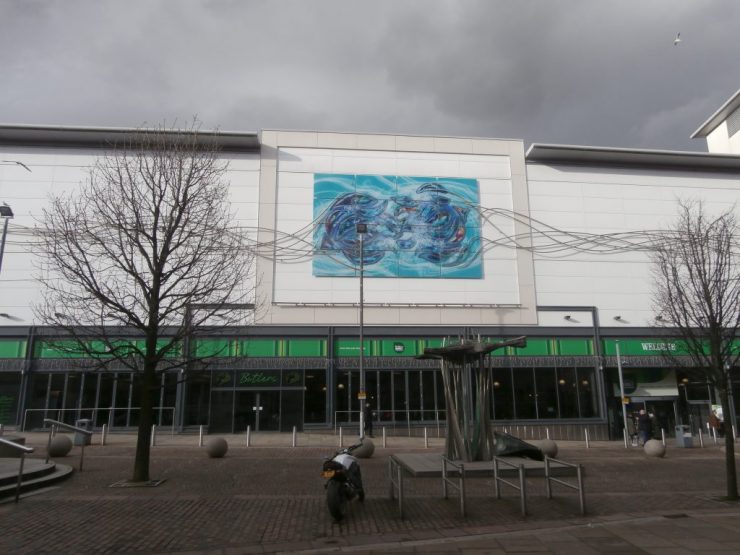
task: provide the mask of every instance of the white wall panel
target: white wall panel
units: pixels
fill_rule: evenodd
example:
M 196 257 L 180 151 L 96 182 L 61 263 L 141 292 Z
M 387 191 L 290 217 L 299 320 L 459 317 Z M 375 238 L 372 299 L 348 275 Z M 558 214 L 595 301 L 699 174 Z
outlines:
M 329 173 L 456 177 L 478 178 L 482 207 L 512 209 L 510 160 L 505 156 L 442 153 L 282 148 L 278 152 L 277 228 L 282 232 L 292 233 L 313 221 L 313 173 Z M 415 304 L 438 303 L 469 304 L 509 304 L 518 302 L 518 288 L 516 270 L 516 253 L 514 249 L 496 248 L 483 254 L 484 279 L 402 279 L 365 277 L 365 298 L 367 303 L 394 303 Z M 331 291 L 332 303 L 357 303 L 359 298 L 358 277 L 338 278 L 314 277 L 310 265 L 290 266 L 278 263 L 275 267 L 274 300 L 279 303 L 307 303 L 318 302 L 314 293 L 322 290 Z M 514 223 L 510 216 L 495 215 L 492 219 L 505 234 L 513 233 Z M 501 231 L 494 230 L 492 225 L 482 220 L 483 230 L 487 236 L 500 237 Z
M 7 313 L 20 320 L 0 319 L 0 325 L 29 325 L 35 323 L 31 306 L 41 299 L 40 285 L 35 281 L 37 261 L 34 257 L 35 247 L 33 228 L 41 216 L 51 194 L 56 195 L 77 190 L 88 178 L 90 168 L 104 152 L 98 149 L 42 148 L 12 148 L 2 147 L 0 151 L 0 160 L 18 160 L 30 167 L 31 173 L 16 165 L 0 165 L 0 202 L 5 202 L 12 207 L 15 217 L 10 222 L 0 278 L 0 313 Z M 251 227 L 256 230 L 257 225 L 260 160 L 259 155 L 222 153 L 221 157 L 230 165 L 225 177 L 232 185 L 230 192 L 231 209 L 235 216 L 235 225 Z
M 675 219 L 677 212 L 677 199 L 703 199 L 708 209 L 725 210 L 739 197 L 739 182 L 728 175 L 688 172 L 582 168 L 533 164 L 528 167 L 531 216 L 561 230 L 599 234 L 659 229 Z M 647 326 L 651 318 L 651 265 L 646 252 L 636 250 L 619 254 L 599 254 L 572 252 L 557 259 L 535 252 L 535 269 L 538 305 L 593 305 L 599 307 L 602 325 Z M 612 320 L 615 315 L 623 316 L 620 322 Z

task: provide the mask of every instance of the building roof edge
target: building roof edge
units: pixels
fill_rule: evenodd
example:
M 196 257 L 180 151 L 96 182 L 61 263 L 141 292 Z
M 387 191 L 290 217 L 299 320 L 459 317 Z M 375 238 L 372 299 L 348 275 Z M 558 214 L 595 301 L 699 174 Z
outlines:
M 720 125 L 733 112 L 740 106 L 740 88 L 733 96 L 732 96 L 713 114 L 689 137 L 691 138 L 704 138 Z
M 8 124 L 0 124 L 0 145 L 49 147 L 109 148 L 118 142 L 132 137 L 139 132 L 149 133 L 156 130 L 149 128 L 88 127 L 80 126 L 42 125 Z M 240 132 L 213 130 L 198 130 L 199 135 L 205 140 L 215 141 L 216 145 L 223 150 L 235 151 L 260 151 L 260 141 L 259 134 L 254 132 Z M 165 134 L 177 135 L 183 132 L 179 130 L 164 130 Z
M 699 152 L 685 151 L 638 149 L 532 143 L 527 151 L 525 157 L 527 162 L 569 164 L 573 165 L 643 167 L 697 171 L 707 171 L 740 172 L 740 156 L 734 155 Z

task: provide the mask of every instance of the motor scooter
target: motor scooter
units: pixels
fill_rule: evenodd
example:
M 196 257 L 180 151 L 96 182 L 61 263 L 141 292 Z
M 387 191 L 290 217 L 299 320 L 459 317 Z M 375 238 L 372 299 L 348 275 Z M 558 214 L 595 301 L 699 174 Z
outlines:
M 327 504 L 331 516 L 337 521 L 341 521 L 346 515 L 348 503 L 356 497 L 360 502 L 364 502 L 365 494 L 362 483 L 360 467 L 356 457 L 352 456 L 351 452 L 362 446 L 361 442 L 339 450 L 332 456 L 326 459 L 323 464 L 322 476 L 327 479 L 325 484 Z

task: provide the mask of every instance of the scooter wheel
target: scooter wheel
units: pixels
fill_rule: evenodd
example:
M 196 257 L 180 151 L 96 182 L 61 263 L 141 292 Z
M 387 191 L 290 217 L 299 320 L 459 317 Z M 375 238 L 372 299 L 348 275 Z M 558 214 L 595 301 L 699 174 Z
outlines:
M 339 482 L 332 480 L 327 485 L 327 504 L 330 514 L 336 521 L 340 521 L 345 517 L 347 509 L 347 499 L 343 489 L 344 485 Z

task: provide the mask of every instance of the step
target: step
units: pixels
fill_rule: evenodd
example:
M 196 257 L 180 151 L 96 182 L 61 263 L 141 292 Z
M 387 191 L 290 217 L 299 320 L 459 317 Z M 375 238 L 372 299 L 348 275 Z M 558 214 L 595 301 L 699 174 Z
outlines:
M 24 464 L 23 480 L 21 484 L 21 493 L 45 487 L 67 478 L 74 472 L 74 468 L 68 465 L 59 464 L 52 461 L 46 463 L 41 459 L 27 459 Z M 0 459 L 0 500 L 7 498 L 15 498 L 19 466 L 19 458 Z
M 24 477 L 24 481 L 39 478 L 46 474 L 54 472 L 55 464 L 52 460 L 46 463 L 41 459 L 25 458 L 23 471 Z M 17 483 L 18 472 L 20 467 L 20 458 L 0 458 L 0 487 Z

